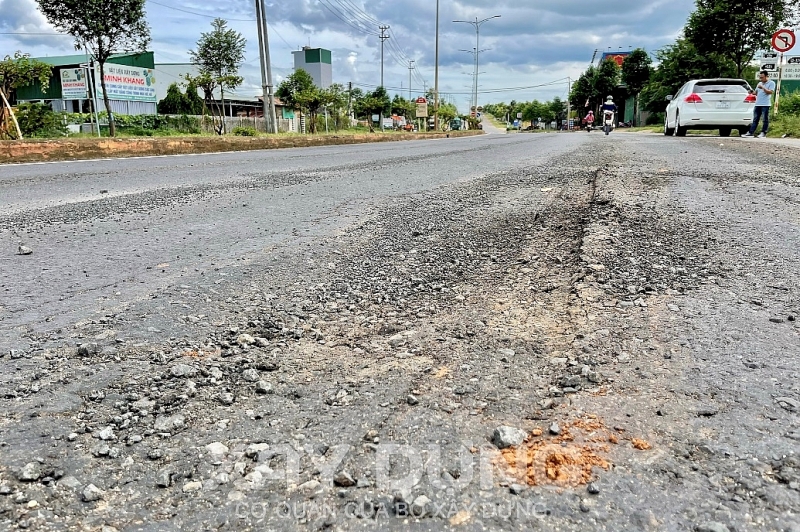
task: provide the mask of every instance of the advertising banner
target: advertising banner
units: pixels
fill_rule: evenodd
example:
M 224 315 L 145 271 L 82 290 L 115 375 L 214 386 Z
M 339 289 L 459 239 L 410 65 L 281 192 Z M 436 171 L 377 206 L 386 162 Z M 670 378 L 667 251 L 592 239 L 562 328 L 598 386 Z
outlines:
M 428 103 L 425 97 L 420 97 L 415 100 L 416 106 L 416 118 L 424 118 L 428 117 L 429 112 L 428 111 Z
M 62 100 L 76 100 L 87 99 L 87 71 L 82 68 L 72 68 L 68 69 L 62 69 L 60 73 L 61 80 Z
M 105 79 L 106 89 L 109 99 L 133 101 L 156 102 L 155 71 L 151 69 L 110 63 L 105 63 Z M 99 66 L 97 66 L 98 81 L 100 75 Z M 98 93 L 102 90 L 98 83 Z

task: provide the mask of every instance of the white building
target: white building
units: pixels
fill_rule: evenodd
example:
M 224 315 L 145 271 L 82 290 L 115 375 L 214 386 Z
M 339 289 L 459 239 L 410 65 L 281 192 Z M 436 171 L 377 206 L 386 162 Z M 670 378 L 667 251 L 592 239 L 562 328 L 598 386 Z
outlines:
M 294 59 L 294 66 L 295 70 L 302 69 L 309 73 L 313 79 L 316 86 L 325 89 L 329 88 L 333 82 L 332 79 L 332 56 L 331 51 L 319 48 L 304 47 L 302 50 L 292 52 Z

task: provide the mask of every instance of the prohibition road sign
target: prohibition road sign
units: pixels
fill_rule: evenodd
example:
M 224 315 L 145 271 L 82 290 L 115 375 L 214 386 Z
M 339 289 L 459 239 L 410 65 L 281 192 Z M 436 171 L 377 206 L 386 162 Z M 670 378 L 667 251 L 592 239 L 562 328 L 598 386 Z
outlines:
M 781 29 L 772 35 L 772 47 L 777 51 L 781 53 L 787 52 L 795 46 L 796 42 L 796 35 L 792 30 L 786 29 Z

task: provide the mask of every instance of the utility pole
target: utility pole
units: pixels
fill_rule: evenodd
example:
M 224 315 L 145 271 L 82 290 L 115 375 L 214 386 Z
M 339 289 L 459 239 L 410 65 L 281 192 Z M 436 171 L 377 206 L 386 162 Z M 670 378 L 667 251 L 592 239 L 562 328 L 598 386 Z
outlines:
M 266 8 L 263 0 L 255 0 L 258 29 L 259 45 L 262 78 L 263 96 L 263 112 L 265 120 L 267 132 L 277 134 L 278 128 L 274 99 L 268 35 L 268 30 L 266 12 Z
M 379 37 L 381 41 L 381 78 L 380 87 L 384 88 L 384 42 L 390 38 L 385 32 L 389 30 L 389 26 L 379 26 L 381 33 Z M 381 110 L 379 116 L 381 131 L 384 131 L 383 111 Z
M 568 81 L 567 102 L 567 124 L 568 130 L 572 130 L 569 127 L 570 122 L 571 106 L 570 102 L 571 86 L 571 80 L 568 76 L 567 81 Z
M 268 134 L 272 132 L 272 128 L 270 122 L 270 117 L 268 95 L 268 86 L 265 61 L 263 52 L 264 48 L 263 41 L 263 27 L 261 23 L 262 19 L 261 5 L 260 0 L 255 0 L 256 15 L 257 21 L 259 47 L 260 63 L 262 83 L 262 112 L 265 123 L 265 130 Z
M 440 0 L 436 0 L 435 40 L 435 77 L 434 100 L 434 125 L 435 131 L 439 131 L 439 24 L 440 4 Z
M 349 126 L 353 125 L 352 124 L 352 82 L 348 82 L 348 116 Z
M 391 37 L 385 33 L 391 28 L 388 26 L 379 26 L 381 33 L 379 37 L 381 41 L 381 84 L 380 82 L 381 87 L 384 87 L 384 45 L 385 41 Z
M 409 92 L 409 101 L 411 101 L 412 97 L 412 72 L 415 67 L 414 65 L 415 61 L 416 60 L 409 60 L 409 67 L 408 65 L 409 73 L 409 84 L 408 88 Z

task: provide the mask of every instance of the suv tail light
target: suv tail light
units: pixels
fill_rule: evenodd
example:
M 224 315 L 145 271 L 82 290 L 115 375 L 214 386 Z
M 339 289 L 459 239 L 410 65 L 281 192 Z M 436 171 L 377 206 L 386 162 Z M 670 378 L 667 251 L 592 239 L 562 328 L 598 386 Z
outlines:
M 690 103 L 703 103 L 703 101 L 701 97 L 696 93 L 691 94 L 685 98 L 685 102 Z
M 748 94 L 744 101 L 746 103 L 756 103 L 757 99 L 756 100 L 756 95 L 750 94 Z

